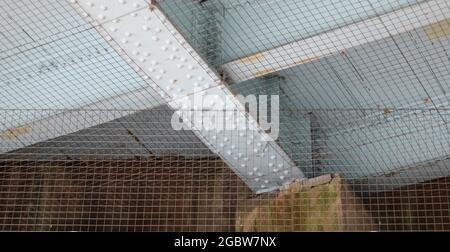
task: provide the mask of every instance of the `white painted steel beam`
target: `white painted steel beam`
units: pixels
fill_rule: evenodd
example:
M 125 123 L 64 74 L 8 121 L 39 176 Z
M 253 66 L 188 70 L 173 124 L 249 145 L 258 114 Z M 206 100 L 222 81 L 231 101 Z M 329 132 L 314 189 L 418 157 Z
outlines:
M 184 123 L 214 152 L 221 156 L 254 192 L 271 191 L 283 185 L 304 177 L 302 172 L 268 134 L 261 129 L 256 120 L 245 112 L 245 108 L 234 96 L 215 74 L 192 48 L 158 8 L 141 0 L 70 0 L 74 7 L 87 22 L 91 23 L 112 47 L 144 78 L 149 78 L 154 82 L 159 93 L 174 110 L 183 109 L 178 115 L 182 118 Z M 214 113 L 205 113 L 200 119 L 189 117 L 189 111 L 209 110 L 214 109 L 218 103 L 228 104 L 227 110 L 234 111 L 232 130 L 210 129 L 205 128 L 202 122 L 214 119 Z M 202 97 L 215 97 L 209 100 L 196 103 L 195 96 Z M 255 125 L 250 131 L 246 125 Z
M 444 36 L 450 35 L 450 3 L 446 0 L 432 0 L 411 6 L 339 28 L 281 46 L 224 64 L 222 68 L 226 75 L 232 82 L 237 83 L 266 75 L 272 73 L 304 64 L 314 61 L 331 54 L 339 52 L 344 52 L 351 48 L 423 27 L 424 30 L 430 40 L 437 40 Z

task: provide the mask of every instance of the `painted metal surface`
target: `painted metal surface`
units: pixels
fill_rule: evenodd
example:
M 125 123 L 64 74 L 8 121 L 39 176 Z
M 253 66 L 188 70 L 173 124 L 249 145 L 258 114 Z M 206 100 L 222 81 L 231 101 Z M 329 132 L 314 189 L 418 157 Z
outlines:
M 418 166 L 422 167 L 423 173 L 410 173 L 402 172 L 397 176 L 404 181 L 397 186 L 405 185 L 406 181 L 414 182 L 427 180 L 450 174 L 450 170 L 443 165 L 438 172 L 432 172 L 432 166 L 427 176 L 425 161 L 446 159 L 449 153 L 448 123 L 450 118 L 448 113 L 449 95 L 450 67 L 443 63 L 450 48 L 450 40 L 444 37 L 437 43 L 431 40 L 423 28 L 419 28 L 410 32 L 355 47 L 342 54 L 332 55 L 317 61 L 278 72 L 287 79 L 285 87 L 292 91 L 288 94 L 298 108 L 309 108 L 317 111 L 321 125 L 327 130 L 327 159 L 330 163 L 326 172 L 338 172 L 352 179 L 367 177 L 378 178 L 384 174 L 389 174 Z
M 394 1 L 386 0 L 325 0 L 319 1 L 311 0 L 221 0 L 219 5 L 224 5 L 218 16 L 222 29 L 222 40 L 224 61 L 228 62 L 297 41 L 312 37 L 362 21 L 370 19 L 377 15 L 382 15 L 419 3 L 427 2 L 427 0 L 398 0 Z
M 33 144 L 17 149 L 3 155 L 1 160 L 64 160 L 68 159 L 89 161 L 104 160 L 117 160 L 132 159 L 136 157 L 144 158 L 176 157 L 194 159 L 217 158 L 214 154 L 198 139 L 192 131 L 175 131 L 171 126 L 171 115 L 175 112 L 166 105 L 150 109 L 125 110 L 100 110 L 78 111 L 71 114 L 67 112 L 65 120 L 68 124 L 77 122 L 73 120 L 82 120 L 77 124 L 84 128 L 73 133 L 68 133 L 64 135 Z M 26 134 L 33 129 L 29 124 L 6 132 L 0 135 L 0 139 L 15 139 L 17 135 Z M 89 127 L 93 123 L 84 119 L 86 117 L 97 121 L 102 113 L 109 118 L 119 118 Z M 14 111 L 13 115 L 18 115 L 20 111 Z M 20 112 L 25 116 L 27 111 Z M 52 131 L 53 136 L 58 132 Z M 74 117 L 74 114 L 80 115 Z
M 304 173 L 308 177 L 313 176 L 312 167 L 312 159 L 311 124 L 310 119 L 306 111 L 299 111 L 295 109 L 295 106 L 286 94 L 290 92 L 286 88 L 286 80 L 278 76 L 274 76 L 269 78 L 260 78 L 244 82 L 237 85 L 231 85 L 230 88 L 234 93 L 245 96 L 250 95 L 277 95 L 279 98 L 280 109 L 279 114 L 280 133 L 278 138 L 276 141 Z
M 195 134 L 181 133 L 172 142 L 155 136 L 158 132 L 139 127 L 137 117 L 150 122 L 153 115 L 136 113 L 168 102 L 173 109 L 190 110 L 194 95 L 202 93 L 235 99 L 215 74 L 196 53 L 158 9 L 150 10 L 146 1 L 93 1 L 70 1 L 80 8 L 81 17 L 68 7 L 60 20 L 73 20 L 62 24 L 67 30 L 41 23 L 58 15 L 53 8 L 48 8 L 48 16 L 30 23 L 19 23 L 27 30 L 41 31 L 30 34 L 36 41 L 14 32 L 22 28 L 13 23 L 3 26 L 0 30 L 10 36 L 17 36 L 18 43 L 2 42 L 0 113 L 0 152 L 6 152 L 65 135 L 64 142 L 89 140 L 84 134 L 73 133 L 84 129 L 97 128 L 119 121 L 127 123 L 148 149 L 159 150 L 161 155 L 185 153 L 190 143 L 195 142 L 196 150 L 212 149 L 227 161 L 243 179 L 258 191 L 270 190 L 293 178 L 302 176 L 296 167 L 303 169 L 303 165 L 294 165 L 291 161 L 311 162 L 310 142 L 295 143 L 308 138 L 309 120 L 298 115 L 288 116 L 280 124 L 290 127 L 282 128 L 279 144 L 283 149 L 273 143 L 265 154 L 260 132 L 212 132 L 193 126 Z M 339 110 L 316 114 L 320 124 L 327 129 L 327 168 L 324 172 L 339 172 L 350 178 L 378 177 L 396 173 L 399 186 L 448 174 L 447 165 L 439 166 L 438 172 L 420 170 L 424 161 L 445 159 L 449 152 L 447 125 L 437 113 L 426 114 L 398 113 L 393 108 L 433 109 L 432 100 L 439 108 L 448 106 L 449 97 L 450 67 L 443 60 L 450 49 L 448 21 L 450 10 L 447 0 L 424 1 L 372 2 L 376 7 L 374 12 L 351 13 L 345 18 L 303 31 L 293 26 L 286 30 L 277 28 L 286 26 L 279 11 L 291 1 L 279 1 L 278 9 L 273 9 L 268 1 L 258 1 L 254 6 L 246 5 L 246 1 L 230 1 L 226 3 L 227 15 L 219 18 L 219 26 L 225 36 L 217 37 L 228 60 L 239 59 L 223 66 L 233 81 L 250 80 L 242 85 L 260 85 L 261 77 L 276 71 L 287 80 L 282 86 L 289 91 L 288 96 L 296 109 Z M 100 136 L 89 148 L 78 148 L 79 151 L 98 149 L 98 155 L 114 154 L 110 148 L 125 151 L 123 147 L 96 143 L 110 141 Z M 132 137 L 127 136 L 120 140 L 129 144 L 127 155 L 146 154 L 141 145 L 135 143 Z M 246 18 L 268 21 L 256 24 L 252 31 L 245 29 L 248 19 L 238 19 L 253 8 L 260 11 Z M 127 135 L 127 128 L 119 128 L 109 132 L 118 135 Z M 275 167 L 279 165 L 295 173 L 288 176 Z M 14 6 L 15 1 L 4 1 L 1 7 Z M 210 110 L 211 106 L 195 105 L 197 110 Z M 337 0 L 332 6 L 343 4 L 343 8 L 334 8 L 345 12 L 345 4 Z M 32 77 L 17 81 L 16 76 L 28 76 L 31 72 Z M 59 68 L 51 68 L 64 62 L 74 62 Z M 170 118 L 157 118 L 167 126 Z M 403 172 L 404 167 L 412 167 L 413 173 Z M 366 112 L 364 108 L 376 108 L 377 112 Z M 114 113 L 99 113 L 109 109 L 117 109 Z M 262 10 L 269 11 L 272 15 L 262 16 Z M 234 102 L 234 107 L 241 111 L 239 102 Z M 44 5 L 52 6 L 53 2 L 46 0 Z M 300 19 L 309 24 L 315 20 Z M 118 68 L 123 75 L 115 76 Z M 258 37 L 256 31 L 266 31 Z M 233 91 L 239 93 L 240 84 Z M 373 18 L 375 11 L 381 16 Z M 49 36 L 54 43 L 48 45 Z M 344 116 L 346 110 L 354 111 Z M 48 146 L 38 146 L 49 151 Z M 241 20 L 233 24 L 229 20 Z M 183 141 L 186 145 L 178 146 Z
M 149 88 L 145 88 L 136 92 L 103 100 L 99 103 L 92 104 L 72 110 L 22 110 L 18 109 L 0 110 L 0 117 L 4 127 L 0 134 L 0 153 L 8 152 L 13 150 L 75 132 L 120 118 L 135 113 L 140 110 L 146 109 L 157 106 L 153 100 L 147 97 L 154 91 Z M 127 110 L 118 110 L 109 112 L 104 108 L 125 108 L 126 106 Z M 11 127 L 10 125 L 16 124 L 20 122 L 18 126 Z M 20 130 L 24 128 L 28 130 Z
M 354 47 L 389 37 L 422 27 L 427 27 L 430 25 L 444 21 L 450 18 L 450 7 L 446 0 L 435 0 L 405 7 L 382 15 L 376 15 L 373 17 L 356 22 L 311 36 L 307 36 L 297 41 L 288 43 L 224 64 L 222 68 L 233 82 L 238 83 L 247 80 L 259 77 L 282 70 L 316 61 L 331 54 L 342 52 Z M 430 36 L 439 36 L 441 32 L 437 31 Z M 428 28 L 432 34 L 433 29 Z
M 134 0 L 128 0 L 108 1 L 104 0 L 92 1 L 70 1 L 83 17 L 95 26 L 98 31 L 144 79 L 149 78 L 155 82 L 154 87 L 172 108 L 185 110 L 211 109 L 211 104 L 195 104 L 195 95 L 213 97 L 226 101 L 236 113 L 235 118 L 236 125 L 234 130 L 225 130 L 216 138 L 216 132 L 203 127 L 201 120 L 193 119 L 183 112 L 178 113 L 185 123 L 190 122 L 189 128 L 209 147 L 223 158 L 246 183 L 256 192 L 261 192 L 275 189 L 282 185 L 303 177 L 303 173 L 299 170 L 284 151 L 264 132 L 260 129 L 239 131 L 235 129 L 246 129 L 246 125 L 257 125 L 256 120 L 246 114 L 243 106 L 221 82 L 218 76 L 203 61 L 158 9 L 144 1 Z
M 5 0 L 0 3 L 2 23 L 0 31 L 0 154 L 68 134 L 104 123 L 140 110 L 156 107 L 163 103 L 163 99 L 115 52 L 95 30 L 80 17 L 68 2 L 48 0 L 31 3 L 20 1 Z M 115 110 L 120 112 L 99 112 L 103 110 Z

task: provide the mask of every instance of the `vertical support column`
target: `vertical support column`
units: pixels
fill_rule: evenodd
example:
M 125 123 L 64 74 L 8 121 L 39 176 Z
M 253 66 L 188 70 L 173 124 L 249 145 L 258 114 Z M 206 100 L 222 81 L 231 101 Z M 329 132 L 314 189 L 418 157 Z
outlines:
M 312 161 L 312 176 L 315 177 L 322 175 L 324 169 L 326 165 L 325 148 L 325 139 L 323 129 L 322 129 L 318 119 L 314 112 L 309 112 L 310 118 L 311 141 Z

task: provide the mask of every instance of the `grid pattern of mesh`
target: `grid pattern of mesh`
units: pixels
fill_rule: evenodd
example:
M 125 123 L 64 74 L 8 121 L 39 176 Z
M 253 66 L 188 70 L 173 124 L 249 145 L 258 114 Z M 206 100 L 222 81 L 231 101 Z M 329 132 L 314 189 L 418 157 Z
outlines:
M 92 24 L 86 23 L 66 1 L 48 0 L 30 3 L 24 0 L 8 0 L 0 2 L 0 209 L 0 230 L 85 231 L 373 231 L 450 230 L 450 163 L 449 110 L 450 56 L 450 2 L 435 0 L 398 0 L 394 1 L 352 0 L 341 1 L 279 0 L 157 0 L 156 4 L 235 95 L 276 95 L 279 99 L 279 136 L 276 142 L 307 177 L 273 192 L 258 194 L 252 191 L 241 177 L 205 143 L 198 132 L 173 130 L 171 120 L 174 111 L 164 102 L 155 86 L 157 81 L 142 78 L 98 32 Z M 295 43 L 315 39 L 300 50 L 324 48 L 323 54 L 301 61 L 294 59 L 299 50 Z M 342 50 L 337 40 L 331 44 L 329 34 L 352 26 L 341 39 L 356 41 L 354 45 Z M 403 21 L 397 24 L 387 23 L 386 17 Z M 416 26 L 418 19 L 426 19 L 426 25 Z M 240 80 L 232 76 L 249 76 L 253 77 Z M 230 64 L 244 64 L 238 68 L 229 68 Z

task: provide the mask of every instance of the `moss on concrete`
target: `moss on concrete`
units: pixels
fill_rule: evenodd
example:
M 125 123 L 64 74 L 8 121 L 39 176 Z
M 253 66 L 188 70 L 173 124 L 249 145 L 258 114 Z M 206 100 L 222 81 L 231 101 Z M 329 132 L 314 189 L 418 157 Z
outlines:
M 237 216 L 236 231 L 254 231 L 258 232 L 271 231 L 334 231 L 345 230 L 344 226 L 341 196 L 342 180 L 338 177 L 329 176 L 305 182 L 304 181 L 295 183 L 275 194 L 263 195 L 244 203 L 245 207 L 237 212 Z

